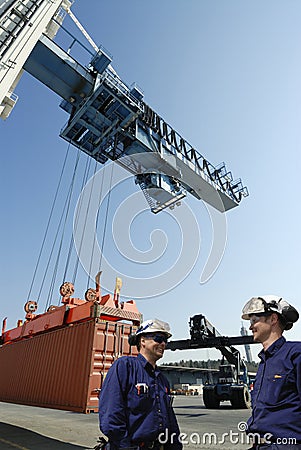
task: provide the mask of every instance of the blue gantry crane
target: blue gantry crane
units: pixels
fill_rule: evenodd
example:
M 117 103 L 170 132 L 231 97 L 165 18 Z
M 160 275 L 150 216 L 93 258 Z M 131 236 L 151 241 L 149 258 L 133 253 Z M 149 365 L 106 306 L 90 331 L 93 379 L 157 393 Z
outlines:
M 247 188 L 243 186 L 241 179 L 233 180 L 232 174 L 223 163 L 215 167 L 178 133 L 156 112 L 144 100 L 142 90 L 135 85 L 129 86 L 123 82 L 111 65 L 112 57 L 105 49 L 97 47 L 71 11 L 72 2 L 68 0 L 0 0 L 0 116 L 5 119 L 9 115 L 17 100 L 13 91 L 24 69 L 62 98 L 61 106 L 69 116 L 68 122 L 61 131 L 60 136 L 102 164 L 109 160 L 115 161 L 135 176 L 135 181 L 141 188 L 150 206 L 152 212 L 156 213 L 168 207 L 174 208 L 189 193 L 198 199 L 203 200 L 221 212 L 227 211 L 237 206 L 248 193 Z M 85 67 L 54 42 L 54 37 L 62 25 L 65 14 L 70 14 L 93 47 L 89 66 Z

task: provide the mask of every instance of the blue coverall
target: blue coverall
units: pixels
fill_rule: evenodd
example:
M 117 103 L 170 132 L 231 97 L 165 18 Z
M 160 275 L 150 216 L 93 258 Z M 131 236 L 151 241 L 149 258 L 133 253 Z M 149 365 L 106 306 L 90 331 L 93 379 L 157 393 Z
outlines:
M 284 448 L 288 449 L 290 444 L 297 443 L 290 448 L 301 448 L 301 342 L 292 342 L 286 341 L 284 337 L 281 337 L 269 346 L 267 350 L 263 350 L 257 355 L 261 358 L 252 393 L 252 415 L 248 421 L 248 433 L 259 436 L 272 442 L 271 446 L 265 448 Z
M 164 449 L 182 450 L 182 445 L 179 439 L 179 427 L 171 404 L 170 387 L 167 379 L 158 368 L 154 368 L 140 353 L 137 357 L 122 357 L 116 360 L 109 370 L 102 387 L 99 400 L 99 415 L 100 429 L 109 439 L 111 449 L 139 446 L 145 449 L 159 446 L 158 439 L 164 445 Z

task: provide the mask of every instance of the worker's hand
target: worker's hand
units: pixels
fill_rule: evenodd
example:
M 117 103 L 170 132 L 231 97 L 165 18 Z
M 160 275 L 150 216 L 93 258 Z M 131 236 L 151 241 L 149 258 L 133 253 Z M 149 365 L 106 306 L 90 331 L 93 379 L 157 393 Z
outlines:
M 107 440 L 103 437 L 99 437 L 98 442 L 98 443 L 94 448 L 94 450 L 104 450 L 107 444 L 108 444 Z

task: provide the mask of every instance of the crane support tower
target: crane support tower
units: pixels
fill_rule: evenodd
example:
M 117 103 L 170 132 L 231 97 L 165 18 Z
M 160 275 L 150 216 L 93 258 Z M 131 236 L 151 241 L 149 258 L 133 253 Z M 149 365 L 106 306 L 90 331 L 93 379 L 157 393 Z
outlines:
M 3 120 L 8 117 L 18 98 L 13 91 L 20 78 L 24 64 L 40 37 L 44 33 L 53 38 L 58 28 L 58 23 L 63 19 L 63 10 L 71 6 L 71 2 L 66 0 L 0 0 L 0 83 L 1 87 L 0 94 L 0 116 Z
M 221 212 L 227 211 L 237 206 L 248 193 L 247 188 L 243 186 L 241 179 L 234 180 L 224 163 L 214 166 L 191 145 L 143 100 L 144 95 L 141 89 L 135 84 L 129 87 L 119 76 L 111 65 L 112 57 L 104 48 L 98 48 L 70 10 L 71 2 L 58 0 L 32 0 L 0 1 L 0 47 L 1 51 L 0 70 L 1 86 L 0 90 L 1 114 L 2 118 L 6 118 L 17 100 L 12 91 L 23 69 L 39 80 L 62 98 L 61 106 L 69 115 L 68 121 L 61 131 L 60 136 L 102 164 L 109 160 L 113 160 L 135 176 L 135 181 L 142 190 L 150 206 L 152 212 L 157 213 L 167 207 L 173 208 L 189 193 L 198 199 L 203 200 Z M 61 10 L 65 10 L 77 24 L 93 48 L 88 68 L 82 65 L 52 40 L 62 22 Z
M 201 313 L 190 318 L 189 324 L 190 326 L 190 339 L 185 340 L 171 341 L 167 343 L 167 349 L 174 350 L 184 350 L 202 348 L 216 348 L 222 353 L 223 359 L 222 363 L 219 368 L 219 379 L 217 384 L 210 383 L 203 386 L 203 400 L 206 408 L 218 408 L 221 401 L 230 401 L 233 408 L 242 409 L 249 408 L 251 404 L 251 399 L 249 389 L 249 383 L 247 369 L 245 362 L 241 359 L 240 352 L 232 345 L 248 345 L 254 343 L 252 336 L 236 336 L 232 337 L 222 336 L 208 320 Z M 223 363 L 225 359 L 229 364 Z

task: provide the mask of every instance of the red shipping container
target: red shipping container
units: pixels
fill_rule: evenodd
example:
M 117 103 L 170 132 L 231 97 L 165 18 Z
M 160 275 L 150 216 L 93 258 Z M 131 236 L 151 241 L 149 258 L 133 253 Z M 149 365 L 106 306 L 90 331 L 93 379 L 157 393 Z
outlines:
M 103 321 L 97 317 L 81 323 L 77 323 L 21 340 L 9 343 L 0 347 L 0 401 L 81 412 L 98 412 L 98 393 L 108 369 L 117 358 L 123 355 L 137 355 L 136 347 L 130 347 L 128 343 L 128 336 L 136 328 L 127 323 Z

